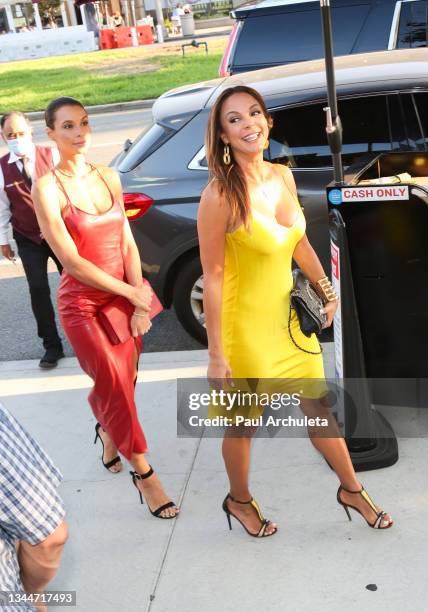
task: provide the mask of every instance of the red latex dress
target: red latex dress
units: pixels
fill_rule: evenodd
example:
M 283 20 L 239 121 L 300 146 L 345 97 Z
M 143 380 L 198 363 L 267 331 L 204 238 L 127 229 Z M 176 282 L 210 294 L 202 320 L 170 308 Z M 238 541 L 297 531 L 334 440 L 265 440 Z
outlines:
M 109 435 L 120 452 L 129 460 L 133 453 L 143 453 L 147 451 L 147 443 L 137 416 L 134 394 L 135 390 L 135 364 L 143 347 L 141 337 L 131 338 L 122 344 L 112 345 L 97 319 L 97 310 L 117 296 L 82 283 L 64 270 L 57 296 L 61 323 L 83 370 L 93 379 L 94 385 L 88 398 L 95 417 Z M 88 213 L 74 206 L 56 172 L 54 173 L 59 187 L 65 195 L 67 206 L 63 214 L 63 220 L 77 248 L 79 255 L 115 278 L 125 281 L 125 272 L 121 245 L 125 215 L 119 203 L 114 200 L 111 190 L 99 171 L 95 170 L 106 185 L 111 197 L 111 207 L 102 214 Z

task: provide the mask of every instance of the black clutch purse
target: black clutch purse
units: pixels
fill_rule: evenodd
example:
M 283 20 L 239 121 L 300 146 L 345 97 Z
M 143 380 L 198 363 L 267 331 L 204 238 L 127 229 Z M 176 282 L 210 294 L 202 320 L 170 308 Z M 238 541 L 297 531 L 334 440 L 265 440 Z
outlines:
M 293 307 L 298 318 L 300 327 L 302 332 L 305 336 L 309 337 L 314 333 L 318 335 L 320 334 L 327 319 L 326 315 L 319 312 L 324 306 L 323 302 L 310 283 L 300 269 L 293 270 L 294 284 L 293 288 L 290 294 L 290 306 L 288 326 L 290 337 L 294 344 L 302 351 L 312 354 L 318 354 L 323 351 L 315 352 L 309 351 L 300 347 L 292 336 L 291 327 L 291 319 L 292 309 Z

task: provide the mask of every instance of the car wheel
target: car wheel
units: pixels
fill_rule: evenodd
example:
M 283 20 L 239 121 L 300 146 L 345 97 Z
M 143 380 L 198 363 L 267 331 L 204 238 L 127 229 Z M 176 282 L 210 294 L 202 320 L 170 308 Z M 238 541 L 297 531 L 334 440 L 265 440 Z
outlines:
M 197 256 L 190 260 L 182 267 L 177 276 L 174 287 L 173 302 L 177 317 L 184 328 L 190 335 L 203 344 L 207 346 L 207 336 L 204 322 L 203 299 L 203 280 L 202 269 L 199 257 Z

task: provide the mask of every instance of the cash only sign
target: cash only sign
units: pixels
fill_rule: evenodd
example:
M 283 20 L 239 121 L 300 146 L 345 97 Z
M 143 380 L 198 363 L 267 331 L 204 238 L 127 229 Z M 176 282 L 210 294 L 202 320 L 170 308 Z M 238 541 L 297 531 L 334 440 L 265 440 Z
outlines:
M 338 206 L 344 203 L 363 202 L 407 200 L 409 199 L 409 185 L 368 185 L 353 187 L 348 185 L 343 187 L 336 186 L 327 188 L 327 195 L 329 203 Z
M 351 203 L 377 201 L 384 201 L 409 200 L 409 185 L 385 185 L 370 185 L 351 187 L 353 186 L 338 186 L 327 188 L 327 196 L 330 203 L 334 205 L 339 205 L 343 203 Z

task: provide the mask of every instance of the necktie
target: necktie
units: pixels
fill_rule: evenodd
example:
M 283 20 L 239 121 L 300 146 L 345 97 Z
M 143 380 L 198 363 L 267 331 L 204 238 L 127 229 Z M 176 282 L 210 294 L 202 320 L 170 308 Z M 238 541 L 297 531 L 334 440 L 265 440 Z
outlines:
M 21 159 L 23 166 L 22 173 L 27 183 L 30 187 L 32 186 L 31 171 L 30 173 L 29 163 L 30 161 L 28 157 L 24 157 Z

